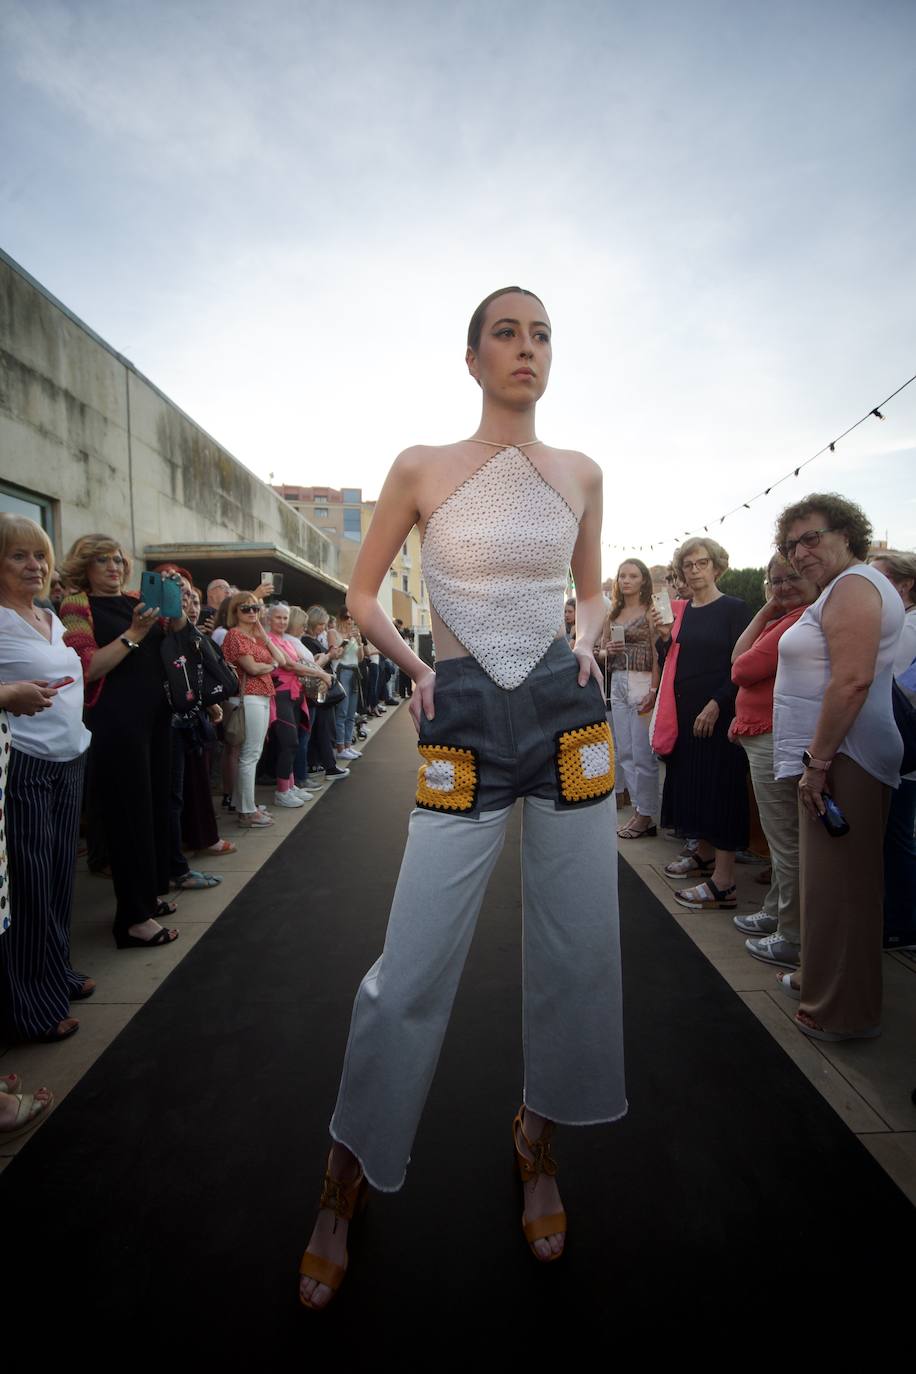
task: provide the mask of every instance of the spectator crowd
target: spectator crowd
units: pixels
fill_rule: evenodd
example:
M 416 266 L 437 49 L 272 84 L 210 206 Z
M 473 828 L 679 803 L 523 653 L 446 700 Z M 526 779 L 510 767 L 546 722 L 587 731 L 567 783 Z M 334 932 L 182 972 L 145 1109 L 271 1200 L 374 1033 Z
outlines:
M 348 779 L 368 721 L 410 694 L 411 684 L 361 633 L 348 611 L 286 605 L 266 582 L 248 591 L 219 578 L 198 589 L 186 569 L 166 563 L 139 593 L 128 553 L 116 540 L 96 533 L 79 538 L 58 564 L 46 532 L 25 517 L 0 514 L 0 1016 L 12 1040 L 62 1041 L 79 1030 L 71 1003 L 93 996 L 95 981 L 70 963 L 70 922 L 81 820 L 90 869 L 114 885 L 113 935 L 118 949 L 163 948 L 178 938 L 171 892 L 208 889 L 220 883 L 217 861 L 237 848 L 219 826 L 262 831 L 275 823 L 270 809 L 256 802 L 255 783 L 271 780 L 274 808 L 300 809 L 319 789 Z M 729 554 L 711 537 L 688 539 L 674 554 L 665 591 L 655 592 L 648 568 L 635 557 L 620 563 L 597 653 L 616 747 L 619 793 L 634 804 L 617 835 L 626 844 L 665 832 L 682 846 L 665 868 L 681 907 L 696 913 L 737 909 L 735 864 L 747 847 L 754 808 L 771 854 L 771 883 L 759 911 L 733 917 L 751 957 L 772 964 L 802 1033 L 823 1040 L 871 1038 L 881 1031 L 881 949 L 916 948 L 916 761 L 913 736 L 916 695 L 916 554 L 885 550 L 869 558 L 871 527 L 859 506 L 833 493 L 815 493 L 781 512 L 759 612 L 718 588 Z M 27 1131 L 51 1105 L 51 1093 L 23 1094 L 16 1074 L 0 1080 L 0 1135 Z M 575 640 L 575 601 L 567 601 L 557 634 Z

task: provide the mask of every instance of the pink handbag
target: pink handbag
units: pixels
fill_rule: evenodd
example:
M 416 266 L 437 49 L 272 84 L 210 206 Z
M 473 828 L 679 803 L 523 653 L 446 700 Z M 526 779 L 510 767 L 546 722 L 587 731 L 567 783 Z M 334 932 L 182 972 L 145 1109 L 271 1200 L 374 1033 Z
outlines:
M 675 599 L 671 602 L 674 615 L 669 648 L 665 660 L 663 671 L 649 728 L 649 739 L 652 750 L 660 759 L 669 756 L 673 751 L 677 741 L 678 727 L 674 685 L 680 646 L 677 638 L 688 601 Z

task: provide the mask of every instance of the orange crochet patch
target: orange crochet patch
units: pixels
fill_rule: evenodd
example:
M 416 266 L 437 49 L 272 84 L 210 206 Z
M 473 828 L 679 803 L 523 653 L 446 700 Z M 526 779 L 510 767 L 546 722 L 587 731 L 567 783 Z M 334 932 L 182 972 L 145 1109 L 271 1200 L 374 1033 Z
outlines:
M 464 812 L 472 810 L 476 803 L 479 780 L 478 757 L 475 750 L 444 745 L 419 744 L 418 748 L 423 760 L 419 768 L 416 798 L 417 806 L 437 810 Z
M 577 729 L 559 732 L 556 737 L 556 766 L 561 800 L 568 805 L 609 795 L 614 788 L 615 777 L 613 741 L 608 721 L 602 720 Z

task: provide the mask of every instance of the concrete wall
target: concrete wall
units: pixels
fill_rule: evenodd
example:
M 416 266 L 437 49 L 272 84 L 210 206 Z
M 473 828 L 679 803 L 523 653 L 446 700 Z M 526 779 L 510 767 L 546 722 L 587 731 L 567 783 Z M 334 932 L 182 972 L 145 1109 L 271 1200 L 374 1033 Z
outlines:
M 155 387 L 7 257 L 0 252 L 0 479 L 54 500 L 55 547 L 64 553 L 76 537 L 87 532 L 108 532 L 142 561 L 144 546 L 167 543 L 269 542 L 281 547 L 332 578 L 337 578 L 338 556 L 334 545 L 216 442 Z

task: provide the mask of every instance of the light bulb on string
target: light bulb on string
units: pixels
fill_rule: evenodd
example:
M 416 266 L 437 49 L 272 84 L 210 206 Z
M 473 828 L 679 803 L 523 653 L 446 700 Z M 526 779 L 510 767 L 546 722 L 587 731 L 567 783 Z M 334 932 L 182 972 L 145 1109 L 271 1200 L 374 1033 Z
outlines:
M 885 415 L 876 407 L 871 413 L 871 414 L 883 422 L 886 418 Z

